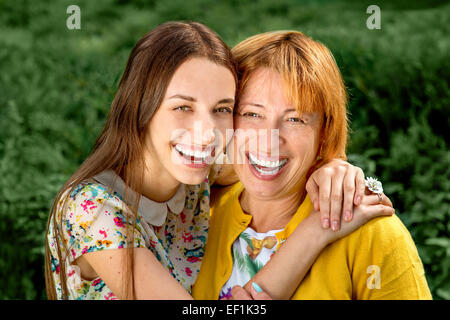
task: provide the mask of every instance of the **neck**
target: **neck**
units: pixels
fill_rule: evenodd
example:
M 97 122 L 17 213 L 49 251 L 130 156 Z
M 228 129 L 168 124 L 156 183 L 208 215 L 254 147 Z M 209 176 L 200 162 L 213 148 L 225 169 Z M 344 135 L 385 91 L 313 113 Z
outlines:
M 144 174 L 143 180 L 142 191 L 142 195 L 154 201 L 159 202 L 164 202 L 172 198 L 180 186 L 180 182 L 176 180 L 172 177 L 168 177 L 165 179 L 159 174 L 155 176 L 155 172 L 151 172 L 154 170 L 147 170 Z
M 287 195 L 275 199 L 261 198 L 251 194 L 244 190 L 241 195 L 240 201 L 243 211 L 251 215 L 252 215 L 252 220 L 249 226 L 257 232 L 265 232 L 278 229 L 283 229 L 297 211 L 306 194 L 305 193 L 305 188 L 303 187 L 302 189 Z
M 158 163 L 154 161 L 149 157 L 145 161 L 143 176 L 142 195 L 154 201 L 159 202 L 164 202 L 172 198 L 180 186 L 180 182 L 171 175 Z

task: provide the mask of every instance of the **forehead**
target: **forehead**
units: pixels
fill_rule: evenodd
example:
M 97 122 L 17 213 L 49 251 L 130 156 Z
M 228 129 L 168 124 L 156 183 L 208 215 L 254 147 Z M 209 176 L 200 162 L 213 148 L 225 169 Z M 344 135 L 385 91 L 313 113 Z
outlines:
M 275 69 L 266 67 L 260 67 L 251 73 L 248 78 L 244 88 L 240 93 L 239 100 L 239 104 L 243 105 L 247 103 L 255 103 L 274 108 L 283 110 L 290 109 L 294 109 L 301 114 L 311 114 L 315 113 L 320 114 L 324 114 L 324 110 L 322 105 L 318 103 L 316 98 L 320 96 L 318 90 L 310 87 L 309 83 L 304 84 L 302 83 L 298 84 L 298 75 L 287 74 L 285 77 Z
M 247 83 L 240 96 L 240 101 L 243 103 L 248 102 L 266 105 L 288 106 L 293 107 L 288 102 L 284 93 L 283 79 L 279 73 L 274 70 L 267 68 L 257 68 L 249 77 Z
M 259 96 L 262 98 L 266 98 L 275 95 L 279 98 L 284 97 L 283 92 L 283 80 L 280 74 L 274 70 L 267 68 L 259 68 L 250 74 L 244 89 L 241 94 L 241 98 L 251 97 L 255 98 Z
M 235 82 L 233 74 L 225 67 L 215 63 L 206 58 L 199 58 L 195 57 L 187 60 L 178 67 L 169 83 L 166 93 L 166 97 L 178 94 L 183 94 L 199 98 L 211 96 L 219 96 L 230 95 L 234 98 L 235 86 Z

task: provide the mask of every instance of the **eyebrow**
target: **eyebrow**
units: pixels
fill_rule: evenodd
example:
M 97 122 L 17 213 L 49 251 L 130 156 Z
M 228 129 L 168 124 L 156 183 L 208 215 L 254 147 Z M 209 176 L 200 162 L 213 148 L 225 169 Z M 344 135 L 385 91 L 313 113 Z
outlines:
M 260 104 L 254 103 L 243 103 L 240 105 L 247 105 L 263 108 L 265 108 L 265 106 Z
M 224 98 L 226 99 L 222 99 L 218 101 L 218 104 L 223 103 L 233 103 L 236 101 L 232 98 Z
M 174 99 L 176 98 L 186 100 L 193 102 L 194 102 L 198 101 L 194 98 L 189 96 L 178 94 L 176 94 L 172 96 L 168 99 Z
M 263 108 L 265 108 L 265 106 L 260 104 L 254 103 L 242 103 L 242 105 L 247 105 Z M 298 110 L 294 108 L 290 108 L 292 109 L 288 109 L 284 111 L 286 113 L 291 112 L 295 112 Z
M 193 102 L 197 102 L 197 99 L 193 98 L 193 97 L 180 94 L 176 94 L 168 98 L 170 99 L 174 99 L 176 98 L 185 100 Z M 226 103 L 233 103 L 236 101 L 232 98 L 226 98 L 218 101 L 217 104 Z

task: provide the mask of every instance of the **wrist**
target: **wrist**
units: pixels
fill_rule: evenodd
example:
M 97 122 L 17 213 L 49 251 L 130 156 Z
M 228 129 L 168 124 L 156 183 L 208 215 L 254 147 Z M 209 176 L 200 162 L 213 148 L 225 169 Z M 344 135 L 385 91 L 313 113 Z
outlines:
M 297 228 L 298 230 L 294 231 L 294 234 L 298 234 L 301 239 L 308 239 L 312 240 L 310 245 L 318 246 L 319 251 L 324 248 L 332 242 L 333 242 L 333 233 L 328 229 L 323 229 L 320 223 L 320 215 L 315 212 L 311 212 L 311 214 L 302 221 Z M 302 237 L 299 233 L 303 233 Z
M 324 228 L 320 226 L 321 230 L 318 234 L 318 240 L 323 246 L 324 247 L 328 246 L 330 244 L 335 241 L 335 232 L 330 229 L 322 229 Z

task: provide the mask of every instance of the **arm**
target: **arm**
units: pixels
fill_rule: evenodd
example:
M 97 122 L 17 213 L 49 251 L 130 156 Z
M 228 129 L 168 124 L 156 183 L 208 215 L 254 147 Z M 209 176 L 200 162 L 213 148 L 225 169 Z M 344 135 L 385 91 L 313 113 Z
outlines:
M 92 280 L 99 276 L 119 299 L 130 298 L 127 290 L 130 286 L 129 277 L 132 273 L 134 277 L 135 296 L 139 299 L 191 299 L 190 295 L 186 291 L 170 274 L 166 268 L 158 261 L 152 251 L 145 247 L 145 236 L 141 232 L 144 228 L 131 225 L 130 222 L 134 217 L 126 204 L 119 198 L 97 184 L 83 186 L 74 197 L 69 199 L 69 205 L 74 211 L 64 215 L 64 240 L 73 243 L 70 258 L 74 259 L 71 263 L 77 265 L 80 269 L 80 274 L 83 279 Z M 133 228 L 133 243 L 129 243 L 128 233 L 132 230 L 128 228 Z M 147 234 L 157 241 L 157 235 Z M 133 262 L 129 266 L 128 262 Z
M 329 241 L 326 234 L 322 229 L 317 221 L 312 221 L 311 217 L 317 217 L 317 212 L 313 212 L 310 216 L 303 221 L 283 244 L 269 261 L 244 287 L 247 292 L 251 292 L 251 282 L 256 282 L 272 299 L 289 299 L 319 254 L 327 245 Z
M 133 264 L 135 299 L 182 299 L 186 300 L 192 298 L 184 288 L 169 273 L 161 264 L 150 250 L 146 248 L 133 248 L 131 249 L 115 249 L 92 252 L 86 254 L 82 256 L 95 272 L 105 283 L 119 299 L 123 299 L 127 297 L 126 292 L 127 288 L 126 283 L 127 278 L 123 276 L 125 272 L 132 272 L 126 268 L 126 256 L 129 250 L 134 250 L 134 255 Z
M 289 298 L 321 251 L 329 244 L 335 235 L 321 231 L 318 224 L 308 224 L 317 212 L 313 213 L 302 222 L 269 262 L 252 280 L 256 282 L 267 281 L 263 286 L 268 285 L 270 295 L 277 298 Z M 341 212 L 344 212 L 344 221 L 351 222 L 353 215 L 353 204 L 360 205 L 365 191 L 364 174 L 360 168 L 353 166 L 341 159 L 334 159 L 313 172 L 307 182 L 306 187 L 314 206 L 315 211 L 320 211 L 320 218 L 323 229 L 327 230 L 331 226 L 332 230 L 336 231 L 340 229 Z M 270 276 L 275 274 L 285 278 L 275 281 Z M 245 289 L 249 292 L 253 292 L 250 283 L 246 283 Z M 388 205 L 393 206 L 385 196 L 388 201 Z
M 364 194 L 365 186 L 364 173 L 360 168 L 340 159 L 334 159 L 316 170 L 311 175 L 306 184 L 306 189 L 314 205 L 315 210 L 320 211 L 321 217 L 321 224 L 325 229 L 330 227 L 335 231 L 339 230 L 341 222 L 341 212 L 345 221 L 351 221 L 353 214 L 353 205 L 359 205 Z M 223 164 L 217 171 L 215 178 L 214 186 L 227 186 L 240 181 L 231 164 Z
M 385 196 L 382 204 L 378 204 L 379 201 L 377 195 L 368 195 L 363 198 L 360 206 L 355 209 L 355 215 L 351 222 L 344 223 L 339 231 L 335 232 L 329 229 L 324 229 L 319 226 L 320 213 L 314 210 L 305 220 L 300 223 L 296 229 L 269 261 L 243 288 L 248 292 L 254 292 L 251 287 L 251 282 L 256 282 L 268 295 L 274 299 L 289 299 L 299 285 L 319 254 L 328 244 L 349 234 L 371 219 L 384 215 L 393 215 L 394 209 L 389 206 L 390 202 Z

